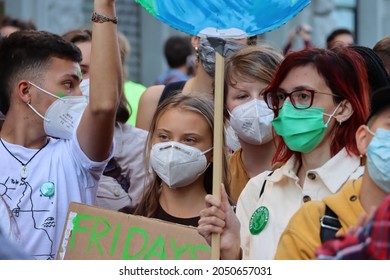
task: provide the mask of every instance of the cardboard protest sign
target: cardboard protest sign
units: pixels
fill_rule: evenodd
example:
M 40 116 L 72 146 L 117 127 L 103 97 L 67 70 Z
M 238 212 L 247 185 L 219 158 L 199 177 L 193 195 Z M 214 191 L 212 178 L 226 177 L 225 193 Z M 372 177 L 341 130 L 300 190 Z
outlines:
M 71 203 L 68 212 L 68 214 L 59 250 L 57 255 L 57 259 L 79 260 L 83 259 L 92 260 L 143 260 L 152 259 L 156 260 L 195 259 L 210 259 L 211 255 L 211 249 L 202 236 L 200 236 L 195 228 L 139 216 L 131 215 L 78 203 Z

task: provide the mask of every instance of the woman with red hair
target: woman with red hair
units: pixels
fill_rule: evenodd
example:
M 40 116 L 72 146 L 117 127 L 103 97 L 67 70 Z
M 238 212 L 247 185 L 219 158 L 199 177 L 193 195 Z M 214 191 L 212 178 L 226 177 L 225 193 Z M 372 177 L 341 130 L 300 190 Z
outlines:
M 272 122 L 275 134 L 276 152 L 272 162 L 278 167 L 271 171 L 263 172 L 249 181 L 238 199 L 236 217 L 228 206 L 224 190 L 221 201 L 212 196 L 206 196 L 207 207 L 201 213 L 198 230 L 208 241 L 212 233 L 221 233 L 221 258 L 273 259 L 281 235 L 291 217 L 303 203 L 312 200 L 320 200 L 327 195 L 337 192 L 348 179 L 360 177 L 363 172 L 357 147 L 355 141 L 355 133 L 359 126 L 364 123 L 369 113 L 369 88 L 364 59 L 355 51 L 348 48 L 341 48 L 336 50 L 314 49 L 303 50 L 289 54 L 281 64 L 268 88 L 264 91 L 264 97 L 267 104 L 275 113 L 275 118 Z

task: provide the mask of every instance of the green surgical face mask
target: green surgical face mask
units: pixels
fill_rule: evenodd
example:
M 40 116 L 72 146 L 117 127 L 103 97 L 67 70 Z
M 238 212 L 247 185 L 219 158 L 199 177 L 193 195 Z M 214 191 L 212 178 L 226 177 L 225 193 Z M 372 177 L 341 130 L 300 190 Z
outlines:
M 312 151 L 323 139 L 327 128 L 330 121 L 339 107 L 341 103 L 339 104 L 331 115 L 324 113 L 324 108 L 312 107 L 301 110 L 296 109 L 290 102 L 285 102 L 279 113 L 278 117 L 273 120 L 272 124 L 277 134 L 281 136 L 290 150 L 305 153 Z M 323 120 L 323 115 L 329 116 L 328 120 L 325 124 Z

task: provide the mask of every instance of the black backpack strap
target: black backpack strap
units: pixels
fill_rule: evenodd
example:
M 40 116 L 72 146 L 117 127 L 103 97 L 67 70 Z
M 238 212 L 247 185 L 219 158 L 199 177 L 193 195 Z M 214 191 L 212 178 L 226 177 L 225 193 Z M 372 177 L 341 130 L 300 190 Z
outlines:
M 122 170 L 121 168 L 114 157 L 113 156 L 107 164 L 104 170 L 103 175 L 111 177 L 115 179 L 121 186 L 124 191 L 127 192 L 130 187 L 130 182 L 121 174 Z
M 341 227 L 341 223 L 340 223 L 337 215 L 326 205 L 325 212 L 324 216 L 321 217 L 320 222 L 321 227 L 320 232 L 320 236 L 322 244 L 323 243 L 334 238 L 337 232 Z
M 160 98 L 158 104 L 159 105 L 166 99 L 178 93 L 179 91 L 183 89 L 186 82 L 187 81 L 178 81 L 180 82 L 175 82 L 167 84 L 164 88 Z
M 259 200 L 262 195 L 264 193 L 267 180 L 265 179 L 262 186 L 259 196 Z M 271 171 L 267 176 L 267 177 L 272 175 L 274 171 Z
M 259 196 L 259 200 L 262 195 L 264 193 L 267 180 L 265 179 L 262 186 Z M 233 205 L 233 211 L 236 212 L 236 205 Z M 273 174 L 274 171 L 271 171 L 267 176 L 267 177 Z

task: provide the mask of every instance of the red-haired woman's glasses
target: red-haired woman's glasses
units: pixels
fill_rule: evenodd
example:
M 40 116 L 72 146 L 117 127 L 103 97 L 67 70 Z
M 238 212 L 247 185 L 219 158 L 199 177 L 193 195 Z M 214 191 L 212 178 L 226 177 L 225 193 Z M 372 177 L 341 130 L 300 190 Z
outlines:
M 275 91 L 264 92 L 264 99 L 268 107 L 273 110 L 277 109 L 281 109 L 285 101 L 288 97 L 290 100 L 292 105 L 297 109 L 307 109 L 312 106 L 315 93 L 329 95 L 334 96 L 338 96 L 331 93 L 325 93 L 310 89 L 298 89 L 291 92 L 287 93 L 279 89 Z

